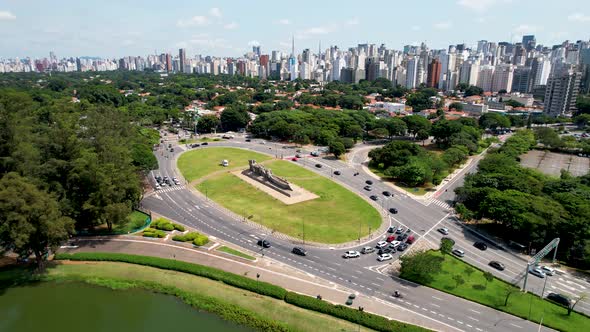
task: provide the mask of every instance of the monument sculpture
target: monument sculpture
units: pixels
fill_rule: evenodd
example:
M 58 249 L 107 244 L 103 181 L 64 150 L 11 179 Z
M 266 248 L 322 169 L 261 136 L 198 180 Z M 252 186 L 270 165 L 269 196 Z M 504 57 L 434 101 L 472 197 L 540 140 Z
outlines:
M 293 191 L 292 187 L 287 180 L 277 176 L 273 174 L 271 170 L 266 168 L 262 165 L 256 163 L 256 160 L 249 160 L 249 168 L 251 175 L 262 177 L 264 181 L 265 181 L 283 190 Z

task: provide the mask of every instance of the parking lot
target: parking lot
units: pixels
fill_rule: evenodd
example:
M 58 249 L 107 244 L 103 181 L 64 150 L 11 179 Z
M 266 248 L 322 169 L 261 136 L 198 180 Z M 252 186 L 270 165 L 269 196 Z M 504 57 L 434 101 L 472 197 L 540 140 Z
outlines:
M 554 176 L 560 176 L 560 171 L 563 169 L 569 171 L 574 176 L 581 176 L 587 174 L 590 169 L 590 158 L 552 152 L 535 150 L 532 150 L 521 156 L 521 165 L 528 168 L 534 168 L 546 174 Z

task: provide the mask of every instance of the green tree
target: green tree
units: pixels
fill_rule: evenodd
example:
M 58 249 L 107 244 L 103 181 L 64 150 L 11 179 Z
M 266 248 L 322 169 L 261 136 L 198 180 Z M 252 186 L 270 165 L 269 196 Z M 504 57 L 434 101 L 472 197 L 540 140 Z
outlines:
M 456 285 L 456 287 L 460 287 L 459 286 L 464 284 L 465 283 L 465 279 L 460 275 L 456 274 L 458 275 L 453 275 L 452 279 L 455 281 Z
M 197 131 L 201 133 L 209 133 L 211 132 L 219 126 L 221 122 L 219 118 L 216 117 L 218 116 L 212 115 L 205 115 L 198 119 L 197 126 Z
M 563 142 L 560 137 L 558 133 L 552 128 L 548 127 L 542 127 L 534 129 L 535 137 L 539 142 L 548 147 L 554 148 L 558 148 L 563 146 Z
M 329 151 L 337 158 L 338 158 L 343 154 L 347 151 L 346 150 L 343 143 L 341 141 L 337 140 L 333 140 L 329 145 Z
M 454 102 L 450 104 L 448 108 L 450 109 L 448 110 L 455 109 L 457 111 L 462 111 L 464 107 L 462 102 Z
M 442 238 L 440 242 L 440 250 L 442 253 L 446 255 L 451 253 L 454 244 L 453 243 L 450 239 L 446 238 Z
M 491 272 L 485 271 L 482 272 L 484 278 L 486 281 L 485 287 L 487 288 L 488 283 L 493 281 L 494 280 L 494 276 Z
M 32 252 L 35 256 L 38 269 L 43 270 L 47 249 L 53 249 L 67 239 L 69 234 L 73 233 L 73 220 L 62 215 L 57 202 L 53 196 L 39 189 L 28 180 L 15 173 L 8 173 L 0 179 L 0 225 L 0 247 L 9 248 L 20 254 L 28 255 Z
M 425 129 L 420 129 L 416 134 L 416 139 L 422 141 L 423 145 L 424 145 L 425 140 L 429 138 L 429 132 Z
M 429 120 L 419 115 L 410 115 L 412 116 L 407 116 L 402 119 L 406 123 L 408 131 L 413 135 L 416 135 L 420 130 L 424 130 L 429 131 L 431 127 L 431 124 Z
M 482 95 L 483 93 L 483 89 L 479 87 L 472 85 L 471 85 L 465 89 L 464 93 L 466 97 L 476 95 Z
M 574 122 L 578 127 L 583 128 L 589 125 L 590 123 L 590 110 L 588 113 L 582 114 L 579 115 L 574 118 Z
M 506 116 L 496 113 L 489 112 L 482 115 L 479 120 L 480 127 L 485 129 L 508 128 L 510 127 L 510 120 Z
M 590 113 L 590 95 L 579 95 L 576 104 L 576 106 L 578 110 L 578 114 L 585 114 Z
M 403 136 L 407 133 L 408 128 L 406 124 L 402 119 L 396 118 L 390 118 L 386 120 L 385 125 L 388 131 L 390 136 Z
M 248 114 L 245 109 L 237 105 L 231 105 L 227 106 L 221 114 L 220 122 L 222 127 L 225 131 L 236 131 L 242 128 L 245 128 L 248 123 L 250 119 Z
M 442 266 L 443 257 L 433 255 L 427 252 L 422 251 L 400 257 L 401 265 L 401 272 L 400 277 L 420 283 L 425 284 L 432 282 L 433 276 L 439 272 Z

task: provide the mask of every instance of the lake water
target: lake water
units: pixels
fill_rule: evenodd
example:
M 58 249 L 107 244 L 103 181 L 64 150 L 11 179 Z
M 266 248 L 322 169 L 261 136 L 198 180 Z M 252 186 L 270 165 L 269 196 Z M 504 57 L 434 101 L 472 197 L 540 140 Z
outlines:
M 214 315 L 196 310 L 175 297 L 138 290 L 128 290 L 116 291 L 106 288 L 77 283 L 62 283 L 46 282 L 34 286 L 18 287 L 0 290 L 0 331 L 21 332 L 41 331 L 50 332 L 82 331 L 87 332 L 113 332 L 118 331 L 133 332 L 204 331 L 239 332 L 252 330 L 225 321 Z

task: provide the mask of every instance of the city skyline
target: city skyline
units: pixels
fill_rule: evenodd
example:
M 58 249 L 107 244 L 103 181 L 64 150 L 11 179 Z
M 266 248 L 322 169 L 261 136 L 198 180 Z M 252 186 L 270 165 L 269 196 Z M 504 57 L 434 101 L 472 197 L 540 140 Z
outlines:
M 50 50 L 62 57 L 95 56 L 110 58 L 131 55 L 141 55 L 175 51 L 179 48 L 186 48 L 188 57 L 197 54 L 234 57 L 251 51 L 253 45 L 261 45 L 266 51 L 275 50 L 290 52 L 293 36 L 298 53 L 305 48 L 316 49 L 320 40 L 325 47 L 332 45 L 346 46 L 361 43 L 386 44 L 388 48 L 402 49 L 404 45 L 415 45 L 424 42 L 433 48 L 442 49 L 451 44 L 463 43 L 473 47 L 480 39 L 517 42 L 526 34 L 534 34 L 539 42 L 548 46 L 567 40 L 587 39 L 590 25 L 590 10 L 584 11 L 584 1 L 573 0 L 556 3 L 542 3 L 526 0 L 456 0 L 442 1 L 432 5 L 406 3 L 400 9 L 387 2 L 373 3 L 359 11 L 360 6 L 348 6 L 341 4 L 321 4 L 304 0 L 285 10 L 278 7 L 275 2 L 258 1 L 256 5 L 237 6 L 229 1 L 208 1 L 197 4 L 181 1 L 162 9 L 160 2 L 148 1 L 133 4 L 104 1 L 95 5 L 70 1 L 59 1 L 53 6 L 33 6 L 10 0 L 0 4 L 0 38 L 3 42 L 0 58 L 46 57 Z

